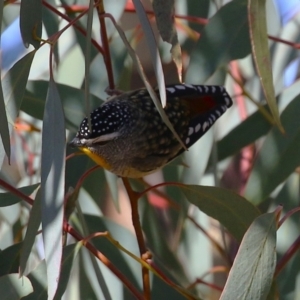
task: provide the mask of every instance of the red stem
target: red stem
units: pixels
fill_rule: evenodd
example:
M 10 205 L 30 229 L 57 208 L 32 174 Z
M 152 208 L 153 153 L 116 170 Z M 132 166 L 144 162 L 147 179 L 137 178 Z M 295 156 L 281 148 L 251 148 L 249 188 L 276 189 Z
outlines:
M 97 5 L 97 11 L 100 24 L 100 32 L 103 48 L 103 57 L 106 68 L 109 83 L 109 87 L 112 91 L 115 88 L 112 67 L 111 58 L 109 49 L 109 45 L 105 21 L 105 12 L 104 8 L 103 1 L 100 0 L 98 4 Z
M 99 251 L 90 243 L 84 240 L 84 238 L 71 226 L 65 221 L 63 225 L 63 229 L 71 235 L 78 241 L 82 241 L 85 247 L 101 261 L 104 265 L 108 267 L 113 274 L 118 277 L 123 284 L 128 288 L 137 299 L 144 300 L 143 296 L 127 278 L 110 262 L 110 260 Z M 28 203 L 28 204 L 33 205 L 34 201 L 32 199 L 1 179 L 0 180 L 0 185 L 6 190 L 19 197 Z
M 85 240 L 83 236 L 82 236 L 73 228 L 66 222 L 64 222 L 64 230 L 74 237 L 77 241 L 81 241 L 86 248 L 105 265 L 116 277 L 120 279 L 120 280 L 132 293 L 136 298 L 137 299 L 144 300 L 143 296 L 129 280 L 114 266 L 109 259 L 98 250 L 89 242 Z
M 300 249 L 300 236 L 298 236 L 298 237 L 295 241 L 286 252 L 278 263 L 276 267 L 276 269 L 274 277 L 277 277 L 282 270 L 290 260 L 295 253 Z
M 128 178 L 122 178 L 122 179 L 130 201 L 132 213 L 132 221 L 135 231 L 139 248 L 140 254 L 141 259 L 145 260 L 145 258 L 147 259 L 149 253 L 146 247 L 140 222 L 138 209 L 138 205 L 139 193 L 133 191 L 130 185 Z M 151 298 L 150 280 L 149 271 L 148 269 L 142 266 L 142 272 L 143 284 L 144 296 L 145 300 L 147 300 Z
M 27 202 L 28 204 L 33 205 L 34 201 L 33 199 L 19 191 L 19 190 L 9 184 L 0 178 L 0 186 L 1 186 L 6 190 L 9 192 L 10 192 L 20 198 Z
M 69 17 L 62 13 L 50 4 L 44 0 L 41 1 L 43 1 L 43 5 L 51 11 L 53 12 L 65 20 L 71 23 L 73 27 L 77 29 L 79 32 L 85 36 L 86 36 L 86 31 L 81 27 L 77 24 L 75 23 L 77 20 L 69 18 Z M 91 41 L 95 48 L 103 55 L 104 52 L 102 48 L 97 42 L 96 40 L 92 39 L 91 40 Z M 84 11 L 80 16 L 80 17 L 85 14 L 86 14 L 86 11 Z

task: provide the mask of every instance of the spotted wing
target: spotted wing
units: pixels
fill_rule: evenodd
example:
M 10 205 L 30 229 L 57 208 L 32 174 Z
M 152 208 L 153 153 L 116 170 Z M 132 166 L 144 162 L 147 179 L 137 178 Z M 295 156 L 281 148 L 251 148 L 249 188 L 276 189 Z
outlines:
M 190 119 L 189 121 L 188 132 L 183 141 L 188 148 L 201 138 L 212 126 L 216 121 L 220 117 L 225 113 L 228 108 L 232 106 L 232 100 L 228 94 L 224 87 L 220 86 L 177 84 L 178 85 L 166 86 L 167 98 L 177 97 L 184 101 L 190 109 Z M 184 151 L 182 149 L 178 154 Z

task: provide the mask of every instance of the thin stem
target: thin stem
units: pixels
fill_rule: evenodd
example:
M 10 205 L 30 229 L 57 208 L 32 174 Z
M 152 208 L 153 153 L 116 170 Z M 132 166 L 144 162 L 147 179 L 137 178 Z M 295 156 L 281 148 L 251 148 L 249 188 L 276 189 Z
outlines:
M 67 21 L 82 34 L 85 36 L 86 36 L 86 31 L 81 26 L 76 23 L 80 17 L 82 17 L 85 13 L 86 15 L 86 11 L 84 11 L 82 15 L 81 13 L 77 18 L 73 19 L 70 18 L 58 10 L 50 4 L 44 0 L 43 1 L 43 5 L 51 11 L 53 12 L 62 18 Z M 98 51 L 103 54 L 104 51 L 103 51 L 102 47 L 98 44 L 96 40 L 92 39 L 91 38 L 91 42 Z
M 222 292 L 223 290 L 223 288 L 219 286 L 214 284 L 215 283 L 210 283 L 201 279 L 202 278 L 197 278 L 196 281 L 188 288 L 193 288 L 198 284 L 202 284 L 206 286 L 212 288 L 210 289 L 216 290 Z
M 142 183 L 146 185 L 147 187 L 144 191 L 140 192 L 139 193 L 139 198 L 140 198 L 150 191 L 164 198 L 174 210 L 178 211 L 180 210 L 180 206 L 171 199 L 163 192 L 157 189 L 160 187 L 165 186 L 185 186 L 184 184 L 176 182 L 165 182 L 150 186 L 146 181 L 142 180 Z M 217 252 L 218 250 L 220 254 L 227 262 L 229 266 L 232 264 L 226 252 L 218 242 L 203 228 L 198 224 L 192 216 L 188 215 L 187 214 L 187 219 L 191 221 L 195 226 L 198 229 L 207 237 L 216 248 Z
M 106 256 L 105 256 L 90 243 L 85 240 L 76 230 L 65 221 L 63 225 L 63 229 L 71 235 L 78 241 L 82 241 L 83 245 L 96 257 L 117 277 L 118 277 L 123 284 L 128 288 L 137 299 L 144 300 L 144 298 L 132 283 L 114 266 Z M 33 206 L 34 200 L 9 184 L 1 179 L 0 180 L 0 186 L 1 186 L 8 191 L 17 196 L 28 203 Z
M 18 189 L 12 186 L 11 185 L 0 178 L 0 186 L 1 186 L 6 190 L 11 193 L 23 200 L 27 202 L 29 205 L 33 205 L 34 201 L 33 199 L 19 191 Z
M 275 124 L 271 114 L 265 109 L 263 105 L 256 101 L 248 91 L 244 88 L 243 83 L 238 80 L 231 71 L 232 70 L 227 70 L 227 72 L 238 85 L 240 85 L 241 88 L 243 92 L 243 96 L 244 94 L 252 103 L 256 105 L 258 109 L 269 123 L 272 125 L 274 125 Z
M 268 36 L 269 39 L 274 41 L 277 42 L 284 44 L 285 44 L 294 48 L 295 49 L 300 49 L 300 44 L 298 43 L 293 42 L 282 39 L 281 38 L 269 35 Z
M 95 0 L 95 5 L 97 5 L 98 19 L 99 17 L 101 39 L 103 47 L 103 57 L 106 68 L 109 83 L 109 87 L 112 91 L 115 88 L 112 67 L 111 58 L 109 48 L 108 38 L 107 33 L 105 21 L 105 11 L 104 7 L 103 0 L 100 0 L 97 4 L 97 0 Z
M 149 257 L 149 252 L 146 247 L 140 222 L 138 208 L 138 202 L 139 196 L 140 194 L 132 190 L 128 178 L 126 178 L 122 177 L 123 183 L 127 192 L 130 201 L 132 212 L 132 221 L 135 231 L 139 248 L 141 258 L 145 260 Z M 150 299 L 150 281 L 149 270 L 146 268 L 142 266 L 142 274 L 143 282 L 144 296 L 146 300 Z
M 174 18 L 176 19 L 180 19 L 189 21 L 190 22 L 199 24 L 204 25 L 208 24 L 209 20 L 207 19 L 194 16 L 189 16 L 177 14 L 174 14 Z M 132 13 L 136 13 L 136 11 L 134 7 L 130 8 L 131 7 L 126 7 L 125 10 L 125 12 Z M 146 14 L 149 15 L 154 16 L 154 11 L 150 10 L 145 10 Z
M 131 282 L 111 263 L 111 261 L 98 250 L 89 242 L 82 236 L 73 228 L 66 222 L 64 222 L 64 230 L 74 237 L 77 241 L 81 241 L 84 246 L 96 257 L 108 268 L 113 272 L 115 276 L 119 278 L 122 283 L 128 288 L 137 299 L 143 300 L 144 298 Z
M 280 220 L 278 224 L 278 228 L 280 228 L 285 221 L 289 218 L 295 213 L 300 211 L 300 207 L 297 207 L 291 210 Z
M 293 255 L 300 249 L 300 236 L 299 236 L 286 252 L 278 263 L 276 267 L 276 269 L 274 277 L 277 277 L 282 270 L 290 260 Z

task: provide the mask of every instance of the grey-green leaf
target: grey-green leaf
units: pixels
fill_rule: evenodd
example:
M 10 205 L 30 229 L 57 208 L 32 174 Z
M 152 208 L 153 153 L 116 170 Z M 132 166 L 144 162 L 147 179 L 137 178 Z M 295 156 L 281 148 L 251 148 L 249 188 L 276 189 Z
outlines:
M 276 264 L 276 217 L 275 213 L 267 213 L 256 218 L 245 235 L 239 249 L 222 294 L 220 300 L 228 300 L 237 299 L 241 300 L 254 299 L 258 299 L 263 300 L 267 298 L 272 282 Z
M 221 188 L 206 186 L 187 185 L 178 187 L 186 197 L 188 201 L 197 206 L 200 210 L 218 221 L 227 228 L 230 233 L 239 241 L 241 241 L 246 231 L 255 218 L 260 214 L 257 208 L 245 199 L 232 191 Z
M 172 45 L 171 50 L 172 57 L 175 64 L 176 64 L 178 76 L 180 81 L 182 81 L 182 64 L 181 47 L 179 43 L 176 29 L 175 25 L 174 10 L 175 12 L 174 4 L 174 0 L 163 0 L 165 1 L 157 0 L 153 0 L 152 4 L 156 19 L 156 23 L 161 36 L 163 40 L 171 44 Z
M 278 109 L 276 101 L 273 80 L 272 67 L 269 49 L 268 40 L 267 30 L 266 13 L 266 0 L 248 0 L 248 13 L 249 29 L 251 41 L 252 51 L 253 57 L 262 87 L 267 101 L 276 123 L 282 131 L 282 126 L 280 121 Z
M 232 130 L 223 138 L 217 142 L 218 156 L 218 160 L 220 161 L 228 157 L 238 153 L 241 149 L 250 144 L 255 142 L 258 139 L 265 135 L 271 130 L 272 126 L 263 116 L 260 111 L 256 111 L 244 121 L 238 125 Z
M 15 64 L 4 76 L 1 83 L 2 85 L 2 93 L 0 93 L 0 113 L 1 117 L 0 124 L 1 129 L 0 130 L 2 142 L 0 142 L 0 165 L 1 167 L 4 156 L 3 145 L 7 156 L 10 157 L 10 146 L 8 127 L 11 131 L 12 124 L 11 123 L 15 121 L 15 119 L 18 114 L 19 110 L 23 97 L 26 86 L 31 65 L 35 52 L 34 50 L 26 55 Z
M 19 269 L 20 275 L 21 277 L 24 273 L 28 259 L 32 249 L 39 227 L 41 223 L 41 196 L 40 189 L 39 189 L 36 195 L 35 200 L 30 213 L 30 216 L 26 232 L 25 237 L 23 241 L 21 254 L 20 259 L 20 265 Z
M 40 45 L 40 41 L 42 30 L 42 0 L 28 0 L 24 1 L 21 1 L 20 14 L 20 28 L 23 41 L 25 47 L 29 47 L 29 43 L 36 48 L 34 49 L 38 49 Z
M 0 283 L 1 299 L 4 300 L 19 300 L 19 299 L 28 295 L 33 292 L 33 289 L 30 280 L 26 277 L 19 277 L 19 274 L 11 274 L 0 277 Z
M 11 193 L 7 192 L 8 193 L 0 193 L 0 207 L 10 206 L 19 202 L 22 200 L 21 198 Z M 40 184 L 36 184 L 28 186 L 19 188 L 18 191 L 28 196 L 32 194 L 34 191 L 39 185 Z
M 2 161 L 4 157 L 4 153 L 1 153 L 2 151 L 1 152 L 2 145 L 4 149 L 5 153 L 8 158 L 9 161 L 10 159 L 11 150 L 10 147 L 10 136 L 8 122 L 5 106 L 5 100 L 3 94 L 2 86 L 2 82 L 1 81 L 0 88 L 0 116 L 1 114 L 0 123 L 0 144 L 1 142 L 0 150 L 0 166 L 2 165 Z
M 48 94 L 46 101 L 43 126 L 42 145 L 41 183 L 42 207 L 42 221 L 43 237 L 47 270 L 48 290 L 48 299 L 53 299 L 57 289 L 60 273 L 60 269 L 62 254 L 62 237 L 63 215 L 64 192 L 65 180 L 65 129 L 63 109 L 57 88 L 53 80 L 50 78 Z
M 268 197 L 270 193 L 292 173 L 300 164 L 300 157 L 299 153 L 300 145 L 300 125 L 299 121 L 300 111 L 300 96 L 298 96 L 286 107 L 281 116 L 281 121 L 286 133 L 282 134 L 277 128 L 273 127 L 273 128 L 268 135 L 257 157 L 245 190 L 245 197 L 255 204 L 259 204 Z
M 151 26 L 146 13 L 142 4 L 140 0 L 133 0 L 134 5 L 139 19 L 145 35 L 147 43 L 148 44 L 154 71 L 155 72 L 156 80 L 158 85 L 161 103 L 164 108 L 166 104 L 166 95 L 164 75 L 162 67 L 162 64 L 155 37 Z M 149 90 L 148 90 L 151 96 L 152 96 Z
M 58 286 L 57 292 L 54 299 L 58 299 L 57 300 L 61 299 L 67 287 L 69 280 L 72 267 L 73 267 L 74 261 L 78 253 L 78 251 L 82 245 L 79 243 L 74 243 L 72 244 L 67 246 L 63 248 L 62 266 L 61 277 Z
M 234 0 L 225 5 L 210 19 L 208 24 L 204 28 L 194 51 L 191 56 L 191 60 L 190 66 L 186 75 L 189 82 L 192 82 L 195 77 L 198 83 L 204 83 L 215 71 L 219 67 L 226 64 L 232 60 L 242 58 L 251 53 L 251 49 L 249 35 L 247 15 L 247 1 L 243 0 Z

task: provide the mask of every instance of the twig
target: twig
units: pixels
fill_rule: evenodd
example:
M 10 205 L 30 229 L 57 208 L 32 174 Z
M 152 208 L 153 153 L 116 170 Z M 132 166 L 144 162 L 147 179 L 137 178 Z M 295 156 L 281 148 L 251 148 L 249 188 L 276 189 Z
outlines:
M 108 40 L 106 27 L 105 20 L 105 11 L 103 1 L 104 0 L 100 0 L 98 4 L 97 1 L 98 0 L 94 0 L 97 8 L 97 11 L 100 24 L 100 31 L 103 48 L 103 57 L 106 68 L 109 83 L 109 87 L 112 91 L 115 88 L 114 81 L 112 66 Z
M 137 299 L 143 300 L 144 298 L 132 283 L 114 266 L 109 259 L 105 256 L 83 237 L 73 228 L 66 222 L 64 222 L 64 230 L 74 237 L 76 240 L 82 242 L 83 245 L 97 258 L 107 267 L 112 271 L 115 276 L 119 278 L 122 283 L 128 288 Z
M 138 207 L 138 201 L 140 194 L 132 190 L 128 178 L 126 178 L 122 177 L 123 183 L 127 192 L 130 201 L 132 212 L 132 221 L 135 231 L 139 248 L 141 259 L 145 260 L 149 258 L 149 252 L 146 247 L 140 222 L 139 218 Z M 143 282 L 144 296 L 146 300 L 150 299 L 150 283 L 149 270 L 146 268 L 142 266 L 142 274 Z
M 90 243 L 83 238 L 76 230 L 65 221 L 63 225 L 63 229 L 75 238 L 77 241 L 81 241 L 86 248 L 106 266 L 115 276 L 119 278 L 122 283 L 128 288 L 137 299 L 144 300 L 143 296 L 129 280 L 110 262 L 106 256 L 105 256 Z M 17 196 L 28 203 L 33 206 L 34 200 L 32 199 L 1 179 L 0 180 L 0 186 L 1 186 L 8 191 Z
M 300 248 L 300 236 L 298 236 L 298 237 L 295 241 L 286 252 L 282 257 L 281 259 L 278 263 L 276 267 L 276 269 L 274 277 L 277 277 L 282 270 L 291 259 L 291 258 Z
M 85 14 L 86 14 L 87 11 L 83 11 L 85 12 L 76 18 L 74 19 L 72 19 L 70 18 L 64 14 L 47 2 L 48 1 L 43 0 L 43 5 L 51 11 L 53 12 L 62 18 L 67 21 L 82 34 L 85 36 L 86 36 L 86 31 L 81 26 L 76 23 L 79 18 Z M 98 51 L 99 52 L 103 54 L 104 50 L 102 48 L 97 42 L 96 40 L 92 39 L 91 38 L 91 42 Z

